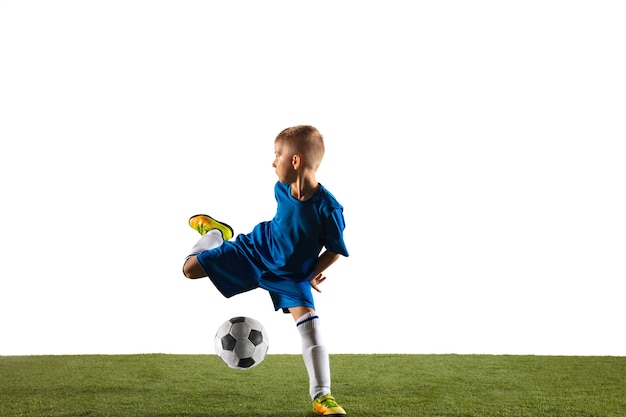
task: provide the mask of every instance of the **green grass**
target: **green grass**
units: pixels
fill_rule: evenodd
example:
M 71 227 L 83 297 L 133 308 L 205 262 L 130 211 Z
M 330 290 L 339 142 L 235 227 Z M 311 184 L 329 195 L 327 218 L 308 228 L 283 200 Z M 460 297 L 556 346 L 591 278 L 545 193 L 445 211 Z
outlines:
M 149 355 L 0 356 L 0 417 L 78 417 L 82 416 L 185 417 L 248 417 L 291 416 L 312 417 L 305 369 L 300 355 L 268 355 L 264 363 L 247 371 L 229 370 L 215 355 Z M 387 417 L 487 417 L 492 416 L 531 417 L 626 417 L 626 357 L 584 357 L 461 355 L 332 355 L 331 360 L 333 375 L 333 393 L 352 417 L 382 416 Z

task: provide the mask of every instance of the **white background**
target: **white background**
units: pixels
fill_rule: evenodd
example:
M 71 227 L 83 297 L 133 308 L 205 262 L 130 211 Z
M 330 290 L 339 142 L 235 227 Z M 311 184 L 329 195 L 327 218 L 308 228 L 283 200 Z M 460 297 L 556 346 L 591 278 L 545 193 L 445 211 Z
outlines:
M 259 318 L 271 335 L 270 353 L 299 353 L 299 337 L 290 317 L 273 311 L 268 294 L 260 289 L 226 301 L 207 280 L 186 281 L 181 272 L 182 261 L 199 236 L 186 225 L 190 215 L 205 212 L 244 232 L 274 215 L 273 139 L 282 128 L 298 124 L 313 124 L 325 135 L 327 152 L 317 177 L 345 206 L 346 242 L 352 255 L 331 267 L 316 302 L 332 353 L 457 353 L 583 355 L 625 355 L 623 280 L 626 276 L 626 25 L 626 9 L 620 1 L 562 1 L 336 2 L 266 1 L 261 2 L 131 1 L 0 1 L 0 355 L 107 353 L 213 353 L 212 336 L 221 322 L 236 314 Z

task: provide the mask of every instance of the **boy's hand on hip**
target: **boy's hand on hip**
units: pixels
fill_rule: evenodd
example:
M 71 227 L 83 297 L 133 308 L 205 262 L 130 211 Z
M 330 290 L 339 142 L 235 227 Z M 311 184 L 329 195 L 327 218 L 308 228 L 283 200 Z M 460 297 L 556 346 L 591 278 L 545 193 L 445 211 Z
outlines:
M 309 280 L 309 282 L 313 289 L 319 293 L 321 293 L 321 291 L 318 286 L 327 279 L 326 278 L 322 273 L 320 273 L 316 275 L 316 276 Z

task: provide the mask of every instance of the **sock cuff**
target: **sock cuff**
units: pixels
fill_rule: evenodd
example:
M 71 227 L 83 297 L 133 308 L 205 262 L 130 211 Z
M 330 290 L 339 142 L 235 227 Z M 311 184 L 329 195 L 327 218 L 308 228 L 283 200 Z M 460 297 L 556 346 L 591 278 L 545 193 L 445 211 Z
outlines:
M 190 252 L 186 259 L 187 259 L 204 251 L 213 249 L 223 244 L 223 240 L 222 235 L 220 231 L 216 229 L 213 229 L 208 231 L 205 235 L 201 236 Z
M 301 326 L 305 326 L 302 328 L 311 328 L 315 327 L 315 320 L 319 319 L 319 317 L 315 311 L 313 311 L 305 314 L 299 318 L 296 324 L 296 325 L 299 329 Z

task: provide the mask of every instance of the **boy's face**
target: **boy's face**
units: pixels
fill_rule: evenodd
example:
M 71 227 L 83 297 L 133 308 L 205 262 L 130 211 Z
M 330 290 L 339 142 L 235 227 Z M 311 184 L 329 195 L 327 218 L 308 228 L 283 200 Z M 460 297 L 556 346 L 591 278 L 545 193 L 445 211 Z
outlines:
M 275 169 L 279 181 L 284 184 L 290 184 L 296 181 L 296 171 L 293 163 L 294 155 L 284 143 L 284 141 L 275 141 L 275 159 L 272 165 Z

